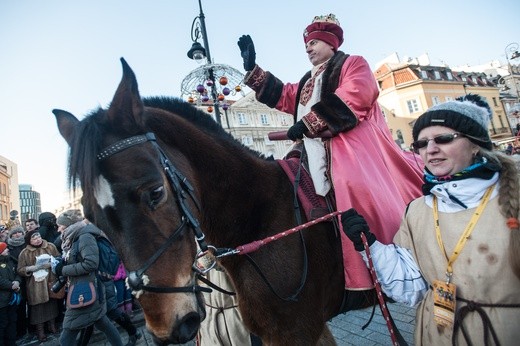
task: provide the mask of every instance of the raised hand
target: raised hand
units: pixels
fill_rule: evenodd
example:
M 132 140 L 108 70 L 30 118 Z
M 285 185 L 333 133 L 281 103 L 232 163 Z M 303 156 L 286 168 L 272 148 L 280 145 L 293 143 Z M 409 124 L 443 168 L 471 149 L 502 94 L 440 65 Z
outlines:
M 256 63 L 256 54 L 254 44 L 250 36 L 248 35 L 244 35 L 239 38 L 237 43 L 240 49 L 243 60 L 243 66 L 246 71 L 251 71 L 255 67 Z

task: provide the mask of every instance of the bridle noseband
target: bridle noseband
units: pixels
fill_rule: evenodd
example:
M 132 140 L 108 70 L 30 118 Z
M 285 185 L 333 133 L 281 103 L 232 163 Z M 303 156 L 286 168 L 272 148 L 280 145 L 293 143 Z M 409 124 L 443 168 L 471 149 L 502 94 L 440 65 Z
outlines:
M 204 287 L 194 284 L 190 286 L 178 287 L 174 287 L 154 286 L 148 285 L 149 278 L 144 274 L 151 266 L 178 237 L 184 228 L 188 225 L 193 231 L 200 250 L 198 254 L 208 252 L 208 246 L 205 241 L 205 237 L 200 227 L 200 223 L 194 215 L 185 200 L 189 197 L 200 210 L 200 205 L 194 194 L 194 189 L 187 179 L 170 161 L 162 149 L 158 144 L 154 134 L 150 132 L 143 135 L 138 135 L 121 140 L 103 149 L 96 157 L 101 161 L 124 150 L 139 144 L 150 142 L 159 156 L 161 165 L 166 174 L 171 187 L 175 194 L 175 199 L 182 215 L 181 222 L 177 228 L 153 255 L 145 263 L 140 269 L 128 272 L 127 282 L 130 288 L 137 296 L 144 291 L 159 293 L 183 293 L 211 292 L 210 288 Z M 208 271 L 199 269 L 195 259 L 192 269 L 199 276 Z

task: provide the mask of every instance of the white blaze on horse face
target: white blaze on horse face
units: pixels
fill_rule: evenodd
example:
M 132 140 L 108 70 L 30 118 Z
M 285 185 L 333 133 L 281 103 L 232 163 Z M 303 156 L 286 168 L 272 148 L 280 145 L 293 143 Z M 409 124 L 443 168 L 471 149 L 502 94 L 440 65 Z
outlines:
M 108 206 L 114 207 L 115 203 L 111 187 L 108 181 L 101 175 L 97 180 L 95 184 L 94 195 L 96 199 L 98 204 L 102 209 Z

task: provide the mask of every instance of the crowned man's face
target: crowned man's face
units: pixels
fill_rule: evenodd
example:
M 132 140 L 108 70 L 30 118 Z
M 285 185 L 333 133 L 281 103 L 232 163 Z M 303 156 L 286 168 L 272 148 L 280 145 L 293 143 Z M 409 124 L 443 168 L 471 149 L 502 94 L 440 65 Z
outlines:
M 317 39 L 313 39 L 306 43 L 306 50 L 309 59 L 311 63 L 315 66 L 320 64 L 328 60 L 334 55 L 334 51 L 333 47 L 329 44 L 323 41 Z

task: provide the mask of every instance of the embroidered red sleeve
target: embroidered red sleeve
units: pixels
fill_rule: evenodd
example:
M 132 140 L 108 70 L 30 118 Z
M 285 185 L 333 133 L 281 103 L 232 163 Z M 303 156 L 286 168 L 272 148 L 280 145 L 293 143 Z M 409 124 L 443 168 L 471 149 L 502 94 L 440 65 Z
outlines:
M 327 124 L 313 111 L 311 111 L 311 112 L 302 117 L 302 120 L 305 124 L 309 130 L 311 134 L 315 135 L 327 129 Z
M 255 65 L 255 67 L 251 71 L 247 73 L 244 79 L 244 83 L 252 89 L 257 92 L 260 91 L 267 77 L 267 73 L 261 68 L 257 65 Z

